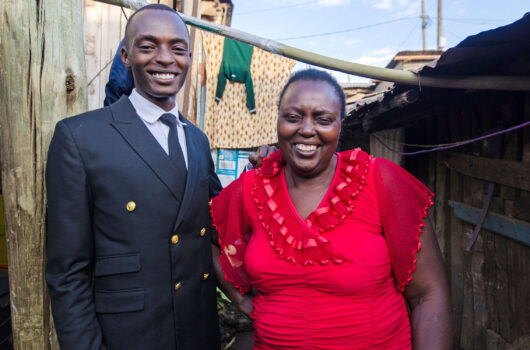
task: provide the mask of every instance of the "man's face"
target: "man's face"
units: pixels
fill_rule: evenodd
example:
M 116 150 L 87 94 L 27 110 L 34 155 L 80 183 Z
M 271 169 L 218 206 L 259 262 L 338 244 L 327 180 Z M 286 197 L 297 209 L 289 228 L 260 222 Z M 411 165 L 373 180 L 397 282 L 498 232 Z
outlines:
M 130 24 L 129 33 L 126 44 L 121 53 L 125 66 L 130 67 L 133 75 L 135 87 L 139 94 L 167 111 L 175 106 L 175 96 L 184 83 L 190 62 L 191 53 L 189 47 L 189 36 L 185 24 L 176 14 L 169 11 L 153 9 L 149 9 L 138 13 Z

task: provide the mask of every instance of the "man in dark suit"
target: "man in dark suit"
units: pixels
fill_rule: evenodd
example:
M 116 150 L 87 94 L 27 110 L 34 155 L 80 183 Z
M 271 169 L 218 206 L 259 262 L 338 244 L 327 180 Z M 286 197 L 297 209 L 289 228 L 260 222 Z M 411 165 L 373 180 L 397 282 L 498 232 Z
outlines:
M 55 325 L 62 350 L 136 350 L 206 350 L 219 348 L 219 334 L 216 306 L 216 280 L 213 267 L 209 222 L 209 199 L 219 193 L 221 186 L 215 173 L 206 136 L 178 113 L 175 96 L 184 83 L 190 61 L 189 35 L 183 20 L 171 8 L 160 5 L 149 5 L 136 12 L 127 25 L 122 60 L 131 69 L 136 87 L 130 97 L 123 97 L 111 106 L 65 119 L 58 123 L 50 146 L 46 172 L 48 200 L 48 258 L 46 277 L 49 286 Z

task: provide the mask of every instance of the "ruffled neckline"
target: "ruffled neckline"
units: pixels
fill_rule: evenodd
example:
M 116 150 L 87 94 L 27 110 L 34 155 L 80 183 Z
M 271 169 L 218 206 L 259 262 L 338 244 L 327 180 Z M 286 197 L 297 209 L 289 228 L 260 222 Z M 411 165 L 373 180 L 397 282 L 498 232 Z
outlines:
M 269 237 L 270 243 L 282 259 L 289 261 L 294 264 L 313 265 L 318 262 L 323 265 L 330 263 L 340 264 L 347 260 L 355 260 L 355 258 L 346 256 L 325 237 L 326 233 L 343 223 L 345 219 L 353 213 L 355 200 L 366 184 L 365 179 L 372 157 L 359 148 L 337 154 L 337 167 L 330 187 L 318 207 L 303 221 L 293 206 L 287 205 L 291 200 L 282 176 L 285 163 L 279 150 L 263 161 L 262 167 L 257 170 L 251 192 L 253 199 L 258 211 L 258 218 Z

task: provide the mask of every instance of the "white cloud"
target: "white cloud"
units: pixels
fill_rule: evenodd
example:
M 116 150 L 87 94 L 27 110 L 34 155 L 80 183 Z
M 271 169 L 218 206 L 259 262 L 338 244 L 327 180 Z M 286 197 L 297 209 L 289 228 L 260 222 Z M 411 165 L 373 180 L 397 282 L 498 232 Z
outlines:
M 353 62 L 363 64 L 377 66 L 385 66 L 392 58 L 395 54 L 394 49 L 390 48 L 383 48 L 374 50 L 365 55 L 362 56 L 356 59 L 352 60 Z
M 318 3 L 318 5 L 325 7 L 337 6 L 342 5 L 348 4 L 352 1 L 350 0 L 319 0 Z
M 465 8 L 461 8 L 457 11 L 457 15 L 461 15 L 465 13 L 466 9 Z
M 376 8 L 382 10 L 392 10 L 393 8 L 392 0 L 380 0 L 374 4 L 372 5 Z
M 419 15 L 420 13 L 420 5 L 421 5 L 419 1 L 417 1 L 406 4 L 397 11 L 394 14 L 394 18 L 409 17 L 413 15 Z
M 344 40 L 344 45 L 351 46 L 356 44 L 360 42 L 360 40 L 358 39 L 349 39 L 345 41 Z
M 386 11 L 394 11 L 393 17 L 407 17 L 419 13 L 420 1 L 416 0 L 378 0 L 369 2 L 371 6 L 379 10 Z M 367 1 L 363 0 L 363 4 L 369 3 Z
M 409 0 L 397 0 L 398 4 L 402 6 L 408 6 L 413 1 Z M 414 3 L 419 3 L 418 1 L 414 1 Z
M 266 0 L 267 4 L 272 7 L 280 7 L 285 6 L 296 5 L 300 4 L 302 6 L 315 6 L 326 7 L 339 6 L 348 4 L 352 2 L 352 0 L 317 0 L 316 4 L 308 3 L 308 0 Z

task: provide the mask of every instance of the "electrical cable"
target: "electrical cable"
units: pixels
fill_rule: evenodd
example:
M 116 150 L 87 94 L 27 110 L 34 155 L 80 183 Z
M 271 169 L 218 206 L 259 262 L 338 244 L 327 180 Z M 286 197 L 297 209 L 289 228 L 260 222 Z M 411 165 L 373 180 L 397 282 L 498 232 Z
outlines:
M 414 25 L 410 31 L 407 35 L 406 37 L 398 47 L 396 51 L 399 52 L 401 48 L 410 37 L 412 34 L 416 29 L 420 23 L 419 19 Z
M 266 12 L 271 11 L 288 8 L 297 7 L 305 5 L 313 4 L 318 2 L 318 0 L 314 1 L 310 1 L 301 3 L 297 3 L 289 5 L 275 7 L 257 10 L 248 11 L 234 14 L 237 16 L 252 14 Z
M 417 151 L 413 152 L 404 152 L 398 151 L 393 149 L 383 142 L 380 138 L 373 134 L 370 136 L 372 136 L 387 149 L 392 152 L 398 154 L 405 156 L 415 155 L 419 154 L 426 153 L 454 148 L 485 139 L 522 128 L 530 125 L 530 120 L 521 124 L 514 126 L 510 128 L 495 132 L 475 138 L 464 141 L 459 142 L 451 145 L 446 145 L 430 149 Z
M 418 17 L 416 16 L 410 16 L 408 17 L 403 17 L 396 19 L 365 25 L 353 28 L 329 32 L 314 34 L 300 36 L 275 39 L 273 40 L 282 41 L 300 39 L 310 38 L 330 35 L 342 33 L 355 31 L 363 29 L 370 28 L 391 23 L 393 23 L 411 19 Z

